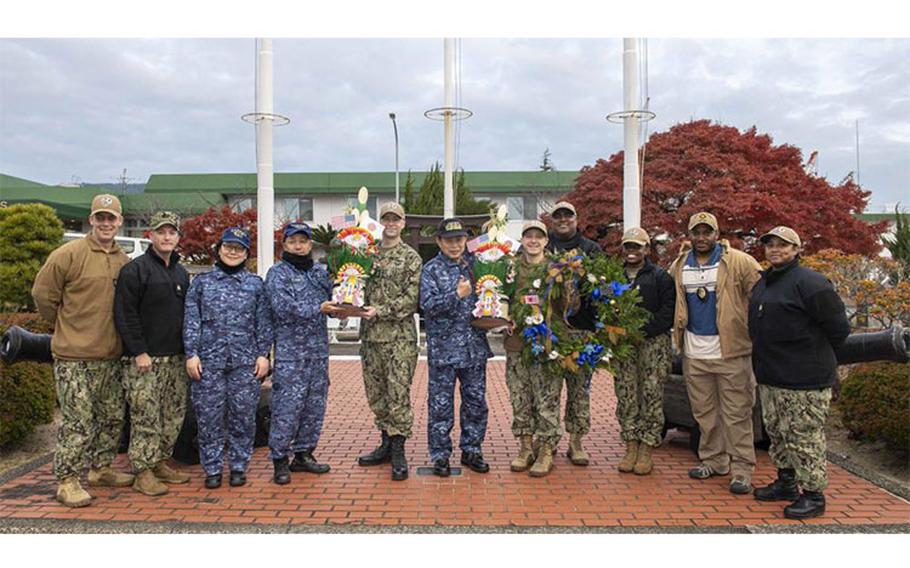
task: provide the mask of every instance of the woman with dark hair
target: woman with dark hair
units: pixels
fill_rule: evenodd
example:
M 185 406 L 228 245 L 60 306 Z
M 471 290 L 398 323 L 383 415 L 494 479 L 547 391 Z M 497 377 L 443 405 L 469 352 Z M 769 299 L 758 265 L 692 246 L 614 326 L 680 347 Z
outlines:
M 760 237 L 770 266 L 753 289 L 749 309 L 749 331 L 753 344 L 752 361 L 758 387 L 765 427 L 770 439 L 769 455 L 777 470 L 777 479 L 769 486 L 754 489 L 754 498 L 763 501 L 793 501 L 784 510 L 784 516 L 793 519 L 805 519 L 820 516 L 826 511 L 823 490 L 827 487 L 825 426 L 834 385 L 838 379 L 835 349 L 843 343 L 850 331 L 843 304 L 830 282 L 821 274 L 800 265 L 801 240 L 792 228 L 778 226 Z
M 260 381 L 268 374 L 270 366 L 268 356 L 273 340 L 273 335 L 269 305 L 261 278 L 244 269 L 250 252 L 250 234 L 242 228 L 235 227 L 225 230 L 217 246 L 215 267 L 209 272 L 198 276 L 191 282 L 185 305 L 184 339 L 187 371 L 191 378 L 192 403 L 197 418 L 200 461 L 206 474 L 205 487 L 211 489 L 220 487 L 226 446 L 231 486 L 240 486 L 246 483 L 245 471 L 252 455 L 256 427 L 255 416 L 260 394 Z

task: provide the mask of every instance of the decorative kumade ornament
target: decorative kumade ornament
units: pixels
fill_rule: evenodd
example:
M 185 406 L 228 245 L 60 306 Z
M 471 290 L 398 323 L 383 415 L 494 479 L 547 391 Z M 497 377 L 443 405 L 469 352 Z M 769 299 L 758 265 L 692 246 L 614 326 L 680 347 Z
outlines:
M 376 252 L 376 241 L 375 232 L 379 224 L 370 218 L 366 206 L 368 199 L 368 190 L 362 186 L 359 192 L 357 205 L 346 216 L 333 218 L 333 226 L 339 231 L 330 245 L 327 257 L 328 268 L 333 278 L 332 301 L 344 309 L 335 317 L 358 317 L 364 315 L 364 287 L 372 268 L 373 258 Z M 379 235 L 382 227 L 378 227 Z M 338 225 L 334 224 L 337 218 Z
M 513 252 L 512 243 L 504 231 L 507 220 L 507 209 L 502 205 L 492 216 L 486 228 L 486 232 L 470 242 L 467 248 L 476 255 L 473 270 L 477 299 L 473 313 L 472 325 L 481 329 L 495 329 L 509 325 L 509 294 L 512 282 L 510 271 L 510 258 Z

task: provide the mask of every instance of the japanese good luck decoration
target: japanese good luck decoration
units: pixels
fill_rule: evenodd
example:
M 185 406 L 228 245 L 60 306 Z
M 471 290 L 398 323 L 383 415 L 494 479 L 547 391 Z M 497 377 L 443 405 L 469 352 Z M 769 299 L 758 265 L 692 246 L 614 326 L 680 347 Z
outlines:
M 505 229 L 507 222 L 507 208 L 503 204 L 491 216 L 486 232 L 468 243 L 468 250 L 475 255 L 473 270 L 475 292 L 478 298 L 472 313 L 474 319 L 471 325 L 483 329 L 494 329 L 509 325 L 509 297 L 513 276 L 510 269 L 512 255 L 518 244 L 506 234 Z
M 621 260 L 605 255 L 587 256 L 574 249 L 550 258 L 542 272 L 542 276 L 533 280 L 525 291 L 528 297 L 535 298 L 535 302 L 520 302 L 513 308 L 513 317 L 518 325 L 516 333 L 521 333 L 524 340 L 522 355 L 526 361 L 541 363 L 548 374 L 559 377 L 566 372 L 590 372 L 599 368 L 615 371 L 611 365 L 612 361 L 624 359 L 629 356 L 633 346 L 643 340 L 641 329 L 651 316 L 640 304 L 640 295 L 627 281 Z
M 356 205 L 351 208 L 346 215 L 332 218 L 331 224 L 338 232 L 329 246 L 327 257 L 328 268 L 333 280 L 332 301 L 346 309 L 337 317 L 356 317 L 363 314 L 364 296 L 364 287 L 372 268 L 373 258 L 376 252 L 376 241 L 381 238 L 382 230 L 380 224 L 371 218 L 367 209 L 368 191 L 366 187 L 360 187 Z

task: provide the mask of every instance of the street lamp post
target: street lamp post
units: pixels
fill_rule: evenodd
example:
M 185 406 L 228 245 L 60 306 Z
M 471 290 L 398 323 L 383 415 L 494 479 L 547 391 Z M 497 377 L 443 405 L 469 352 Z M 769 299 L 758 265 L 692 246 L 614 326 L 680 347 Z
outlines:
M 393 125 L 395 140 L 395 199 L 396 203 L 400 203 L 399 176 L 399 144 L 396 117 L 396 113 L 389 113 L 389 117 L 392 121 Z

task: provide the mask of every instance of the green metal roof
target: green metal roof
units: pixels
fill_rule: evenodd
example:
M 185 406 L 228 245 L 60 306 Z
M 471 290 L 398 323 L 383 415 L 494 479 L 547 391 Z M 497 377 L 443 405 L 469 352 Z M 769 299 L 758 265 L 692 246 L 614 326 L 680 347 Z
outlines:
M 394 172 L 314 172 L 310 173 L 276 173 L 274 177 L 276 194 L 354 194 L 364 185 L 373 193 L 385 194 L 394 192 L 395 182 Z M 567 192 L 571 190 L 578 172 L 552 172 L 530 171 L 526 172 L 465 172 L 465 182 L 474 194 L 501 193 L 512 193 L 528 191 Z M 150 176 L 145 189 L 145 193 L 175 193 L 191 191 L 230 194 L 254 194 L 257 188 L 256 174 L 250 173 L 219 174 L 157 174 Z M 420 186 L 428 172 L 411 172 L 415 188 Z M 400 183 L 403 188 L 409 172 L 400 172 Z
M 58 216 L 66 218 L 85 218 L 89 216 L 91 201 L 94 195 L 100 192 L 95 188 L 88 188 L 84 187 L 70 188 L 45 185 L 29 182 L 33 185 L 21 185 L 14 187 L 4 185 L 0 187 L 0 201 L 4 202 L 9 205 L 20 203 L 42 203 L 54 208 Z
M 0 191 L 7 189 L 25 189 L 39 187 L 49 187 L 44 184 L 0 173 Z

